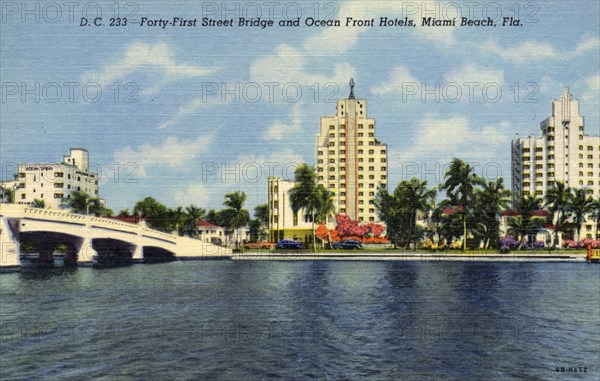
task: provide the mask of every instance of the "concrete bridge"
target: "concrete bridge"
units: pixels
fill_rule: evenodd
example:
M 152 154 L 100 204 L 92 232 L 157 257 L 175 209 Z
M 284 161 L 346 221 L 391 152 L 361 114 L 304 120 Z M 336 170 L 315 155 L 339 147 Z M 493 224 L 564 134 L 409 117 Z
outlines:
M 94 263 L 107 258 L 113 258 L 142 262 L 173 259 L 199 259 L 226 258 L 231 256 L 231 250 L 195 239 L 165 233 L 142 226 L 111 219 L 69 213 L 61 210 L 30 208 L 21 205 L 9 204 L 0 204 L 0 241 L 1 251 L 0 268 L 21 267 L 20 250 L 20 242 L 27 241 L 36 246 L 40 262 L 52 262 L 54 251 L 59 244 L 67 248 L 64 259 L 66 265 L 82 265 Z

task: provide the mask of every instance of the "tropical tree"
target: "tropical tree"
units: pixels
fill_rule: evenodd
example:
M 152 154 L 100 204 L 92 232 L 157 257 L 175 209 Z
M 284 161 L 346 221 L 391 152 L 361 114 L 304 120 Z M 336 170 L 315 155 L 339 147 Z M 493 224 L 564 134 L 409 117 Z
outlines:
M 269 212 L 268 205 L 266 204 L 260 204 L 255 207 L 254 211 L 254 215 L 256 219 L 260 222 L 263 227 L 267 227 L 269 223 Z
M 0 187 L 1 196 L 0 201 L 6 203 L 14 203 L 15 199 L 15 190 L 9 187 Z
M 247 197 L 246 193 L 241 191 L 238 191 L 226 194 L 223 204 L 226 208 L 222 212 L 223 219 L 225 227 L 236 232 L 237 236 L 237 241 L 239 244 L 239 228 L 247 225 L 250 220 L 249 212 L 245 209 L 243 207 Z
M 475 187 L 481 183 L 481 179 L 474 173 L 474 168 L 469 165 L 460 159 L 454 158 L 445 174 L 445 182 L 439 186 L 445 190 L 450 200 L 457 205 L 462 206 L 463 238 L 463 251 L 466 251 L 467 233 L 467 222 L 468 214 L 472 212 L 475 200 Z
M 592 219 L 593 217 L 596 225 L 596 239 L 600 239 L 599 231 L 600 233 L 600 195 L 594 202 L 592 208 L 593 210 Z
M 475 194 L 476 213 L 474 217 L 478 230 L 486 248 L 492 244 L 496 244 L 498 240 L 500 231 L 499 213 L 503 210 L 508 208 L 510 203 L 511 191 L 504 189 L 503 178 L 498 178 L 494 181 L 481 182 L 481 188 L 476 189 Z
M 35 199 L 34 198 L 32 207 L 34 208 L 38 208 L 42 209 L 45 208 L 45 201 L 42 199 Z
M 517 205 L 517 207 L 520 213 L 520 217 L 513 217 L 509 222 L 510 226 L 514 228 L 518 232 L 519 238 L 527 237 L 529 242 L 535 242 L 535 237 L 540 228 L 545 224 L 545 217 L 536 215 L 536 212 L 542 210 L 542 205 L 543 201 L 539 197 L 526 195 Z
M 146 220 L 146 222 L 151 228 L 166 232 L 172 232 L 176 227 L 173 220 L 171 212 L 166 206 L 151 197 L 146 197 L 146 198 L 136 203 L 133 211 L 134 215 L 137 215 Z
M 578 240 L 581 239 L 580 234 L 582 225 L 586 220 L 586 215 L 594 211 L 594 201 L 592 197 L 584 187 L 583 189 L 577 189 L 572 193 L 571 193 L 567 203 L 569 211 L 572 212 L 573 223 L 574 223 L 577 232 L 577 236 Z
M 380 219 L 386 223 L 388 238 L 393 241 L 396 247 L 398 244 L 398 238 L 408 248 L 418 236 L 417 231 L 417 217 L 419 212 L 427 213 L 432 208 L 432 204 L 436 194 L 436 189 L 428 189 L 427 182 L 414 178 L 409 181 L 401 181 L 391 195 L 385 188 L 380 188 L 375 198 L 374 203 Z
M 123 209 L 118 212 L 118 216 L 121 217 L 130 217 L 131 215 L 129 209 Z
M 549 209 L 553 214 L 553 221 L 555 221 L 554 228 L 554 238 L 556 242 L 558 239 L 558 233 L 561 228 L 563 228 L 566 221 L 566 217 L 568 213 L 568 205 L 572 192 L 571 188 L 561 182 L 555 182 L 553 187 L 546 194 L 544 206 L 549 207 Z
M 186 231 L 189 236 L 197 235 L 198 231 L 198 224 L 201 219 L 205 216 L 206 210 L 202 208 L 197 207 L 194 205 L 190 205 L 185 208 L 185 212 L 183 215 L 183 221 Z
M 316 247 L 316 229 L 315 224 L 317 221 L 322 222 L 327 220 L 330 215 L 334 213 L 335 209 L 333 198 L 333 193 L 321 185 L 317 185 L 315 172 L 313 167 L 305 163 L 297 167 L 295 171 L 295 185 L 289 190 L 290 206 L 296 215 L 301 209 L 306 216 L 310 218 L 312 227 L 312 241 L 313 251 Z

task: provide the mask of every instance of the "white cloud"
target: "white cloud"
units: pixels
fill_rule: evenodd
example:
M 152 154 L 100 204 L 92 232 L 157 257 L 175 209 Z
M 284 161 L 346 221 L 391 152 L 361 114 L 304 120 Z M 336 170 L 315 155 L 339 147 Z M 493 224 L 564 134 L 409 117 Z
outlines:
M 103 85 L 109 84 L 119 80 L 140 70 L 151 72 L 157 72 L 167 79 L 171 80 L 180 78 L 193 77 L 200 77 L 212 74 L 218 71 L 218 68 L 213 68 L 176 63 L 175 57 L 169 46 L 164 43 L 159 43 L 152 45 L 140 42 L 135 42 L 127 47 L 123 57 L 117 62 L 105 66 L 95 73 L 88 73 L 84 74 L 84 81 L 93 81 Z M 150 92 L 156 92 L 154 86 Z
M 284 139 L 285 137 L 301 131 L 302 118 L 301 111 L 301 105 L 298 101 L 293 107 L 291 115 L 291 119 L 289 123 L 285 123 L 280 121 L 276 121 L 269 126 L 262 139 L 269 140 L 274 140 L 279 141 Z
M 209 204 L 211 200 L 210 193 L 207 188 L 205 184 L 193 184 L 188 186 L 183 190 L 179 190 L 175 192 L 174 196 L 174 200 L 177 205 L 185 206 L 193 204 L 200 207 L 204 207 Z
M 458 69 L 453 70 L 450 72 L 445 74 L 444 79 L 446 83 L 457 83 L 461 85 L 468 83 L 488 84 L 493 83 L 501 85 L 504 81 L 504 74 L 502 70 L 496 70 L 477 67 L 470 63 Z
M 120 165 L 124 165 L 128 163 L 132 163 L 138 166 L 138 176 L 143 177 L 149 177 L 145 167 L 157 166 L 177 168 L 180 170 L 186 170 L 186 164 L 190 163 L 201 154 L 207 152 L 213 142 L 214 136 L 210 135 L 207 136 L 201 136 L 194 140 L 186 140 L 173 137 L 168 137 L 159 145 L 145 144 L 136 148 L 126 147 L 116 152 L 114 156 L 114 161 Z
M 370 89 L 370 92 L 375 95 L 381 95 L 390 93 L 394 92 L 398 92 L 402 91 L 404 86 L 409 83 L 419 83 L 419 81 L 412 76 L 408 68 L 403 66 L 398 66 L 392 70 L 388 79 L 385 83 L 378 86 L 375 86 Z
M 489 42 L 483 45 L 481 49 L 485 52 L 497 54 L 505 60 L 517 63 L 525 63 L 535 61 L 539 61 L 547 59 L 564 60 L 569 60 L 590 50 L 597 49 L 600 45 L 600 39 L 587 36 L 582 39 L 572 51 L 560 51 L 556 49 L 550 44 L 532 40 L 526 41 L 512 47 L 501 47 L 495 42 Z
M 222 101 L 220 95 L 216 96 L 209 97 L 203 97 L 203 96 L 195 98 L 188 102 L 180 106 L 175 114 L 170 118 L 159 125 L 158 129 L 164 129 L 178 123 L 187 117 L 192 116 L 199 111 L 207 108 L 228 103 L 226 101 Z
M 475 158 L 481 160 L 491 160 L 502 156 L 509 142 L 506 132 L 510 127 L 510 123 L 506 121 L 501 122 L 497 125 L 489 125 L 481 127 L 473 127 L 467 117 L 461 116 L 455 116 L 445 119 L 439 119 L 432 116 L 427 116 L 419 122 L 418 134 L 410 149 L 394 158 L 392 166 L 402 165 L 403 162 L 439 162 L 444 164 L 448 162 L 454 157 L 459 156 L 465 159 Z

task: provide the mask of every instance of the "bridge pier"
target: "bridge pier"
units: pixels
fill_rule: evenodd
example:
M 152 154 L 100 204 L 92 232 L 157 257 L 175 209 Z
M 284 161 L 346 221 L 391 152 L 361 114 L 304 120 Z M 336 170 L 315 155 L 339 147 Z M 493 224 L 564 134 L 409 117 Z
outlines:
M 132 258 L 132 262 L 135 263 L 142 263 L 144 260 L 144 253 L 143 246 L 139 244 L 137 244 L 134 251 Z
M 0 220 L 0 244 L 1 250 L 0 267 L 5 268 L 19 268 L 21 265 L 19 257 L 20 253 L 19 240 L 14 235 L 9 225 L 6 217 L 2 217 Z
M 97 259 L 97 253 L 94 249 L 92 244 L 92 240 L 89 238 L 84 238 L 78 248 L 77 253 L 77 265 L 82 266 L 91 265 L 95 263 Z

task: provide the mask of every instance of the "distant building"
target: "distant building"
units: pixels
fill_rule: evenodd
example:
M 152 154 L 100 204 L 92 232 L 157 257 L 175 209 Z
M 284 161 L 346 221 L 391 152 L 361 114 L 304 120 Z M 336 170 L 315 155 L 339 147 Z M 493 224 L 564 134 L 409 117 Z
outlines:
M 382 143 L 376 138 L 375 119 L 367 117 L 367 101 L 363 99 L 356 99 L 354 95 L 354 81 L 350 80 L 350 94 L 348 98 L 337 100 L 336 115 L 322 117 L 320 123 L 320 132 L 317 138 L 317 182 L 335 193 L 336 213 L 345 213 L 352 219 L 358 221 L 373 222 L 378 220 L 373 201 L 379 187 L 386 187 L 388 178 L 388 158 L 387 145 Z
M 293 187 L 295 183 L 289 180 L 283 180 L 278 177 L 268 177 L 268 204 L 269 216 L 268 233 L 270 242 L 277 242 L 282 239 L 293 239 L 307 243 L 311 242 L 312 228 L 311 222 L 306 220 L 306 217 L 301 210 L 295 215 L 291 208 L 289 198 L 289 190 Z
M 600 193 L 600 136 L 585 135 L 584 118 L 580 115 L 579 101 L 573 98 L 566 87 L 561 98 L 552 102 L 552 115 L 540 123 L 541 137 L 530 136 L 514 139 L 512 143 L 512 188 L 515 206 L 525 195 L 533 195 L 543 199 L 556 182 L 563 182 L 566 186 L 576 189 L 587 189 L 588 193 L 596 199 Z M 595 236 L 596 228 L 589 218 L 582 228 L 581 236 L 591 238 Z
M 200 220 L 197 225 L 198 225 L 199 239 L 204 242 L 221 245 L 224 244 L 225 236 L 224 228 L 211 223 L 211 222 L 204 220 Z
M 14 176 L 14 180 L 3 182 L 1 186 L 15 189 L 15 204 L 33 205 L 35 200 L 43 200 L 46 208 L 59 208 L 67 202 L 72 192 L 77 191 L 84 192 L 93 197 L 98 197 L 99 192 L 98 175 L 89 168 L 89 154 L 87 150 L 80 148 L 72 148 L 69 155 L 65 155 L 61 163 L 27 164 L 20 164 Z

